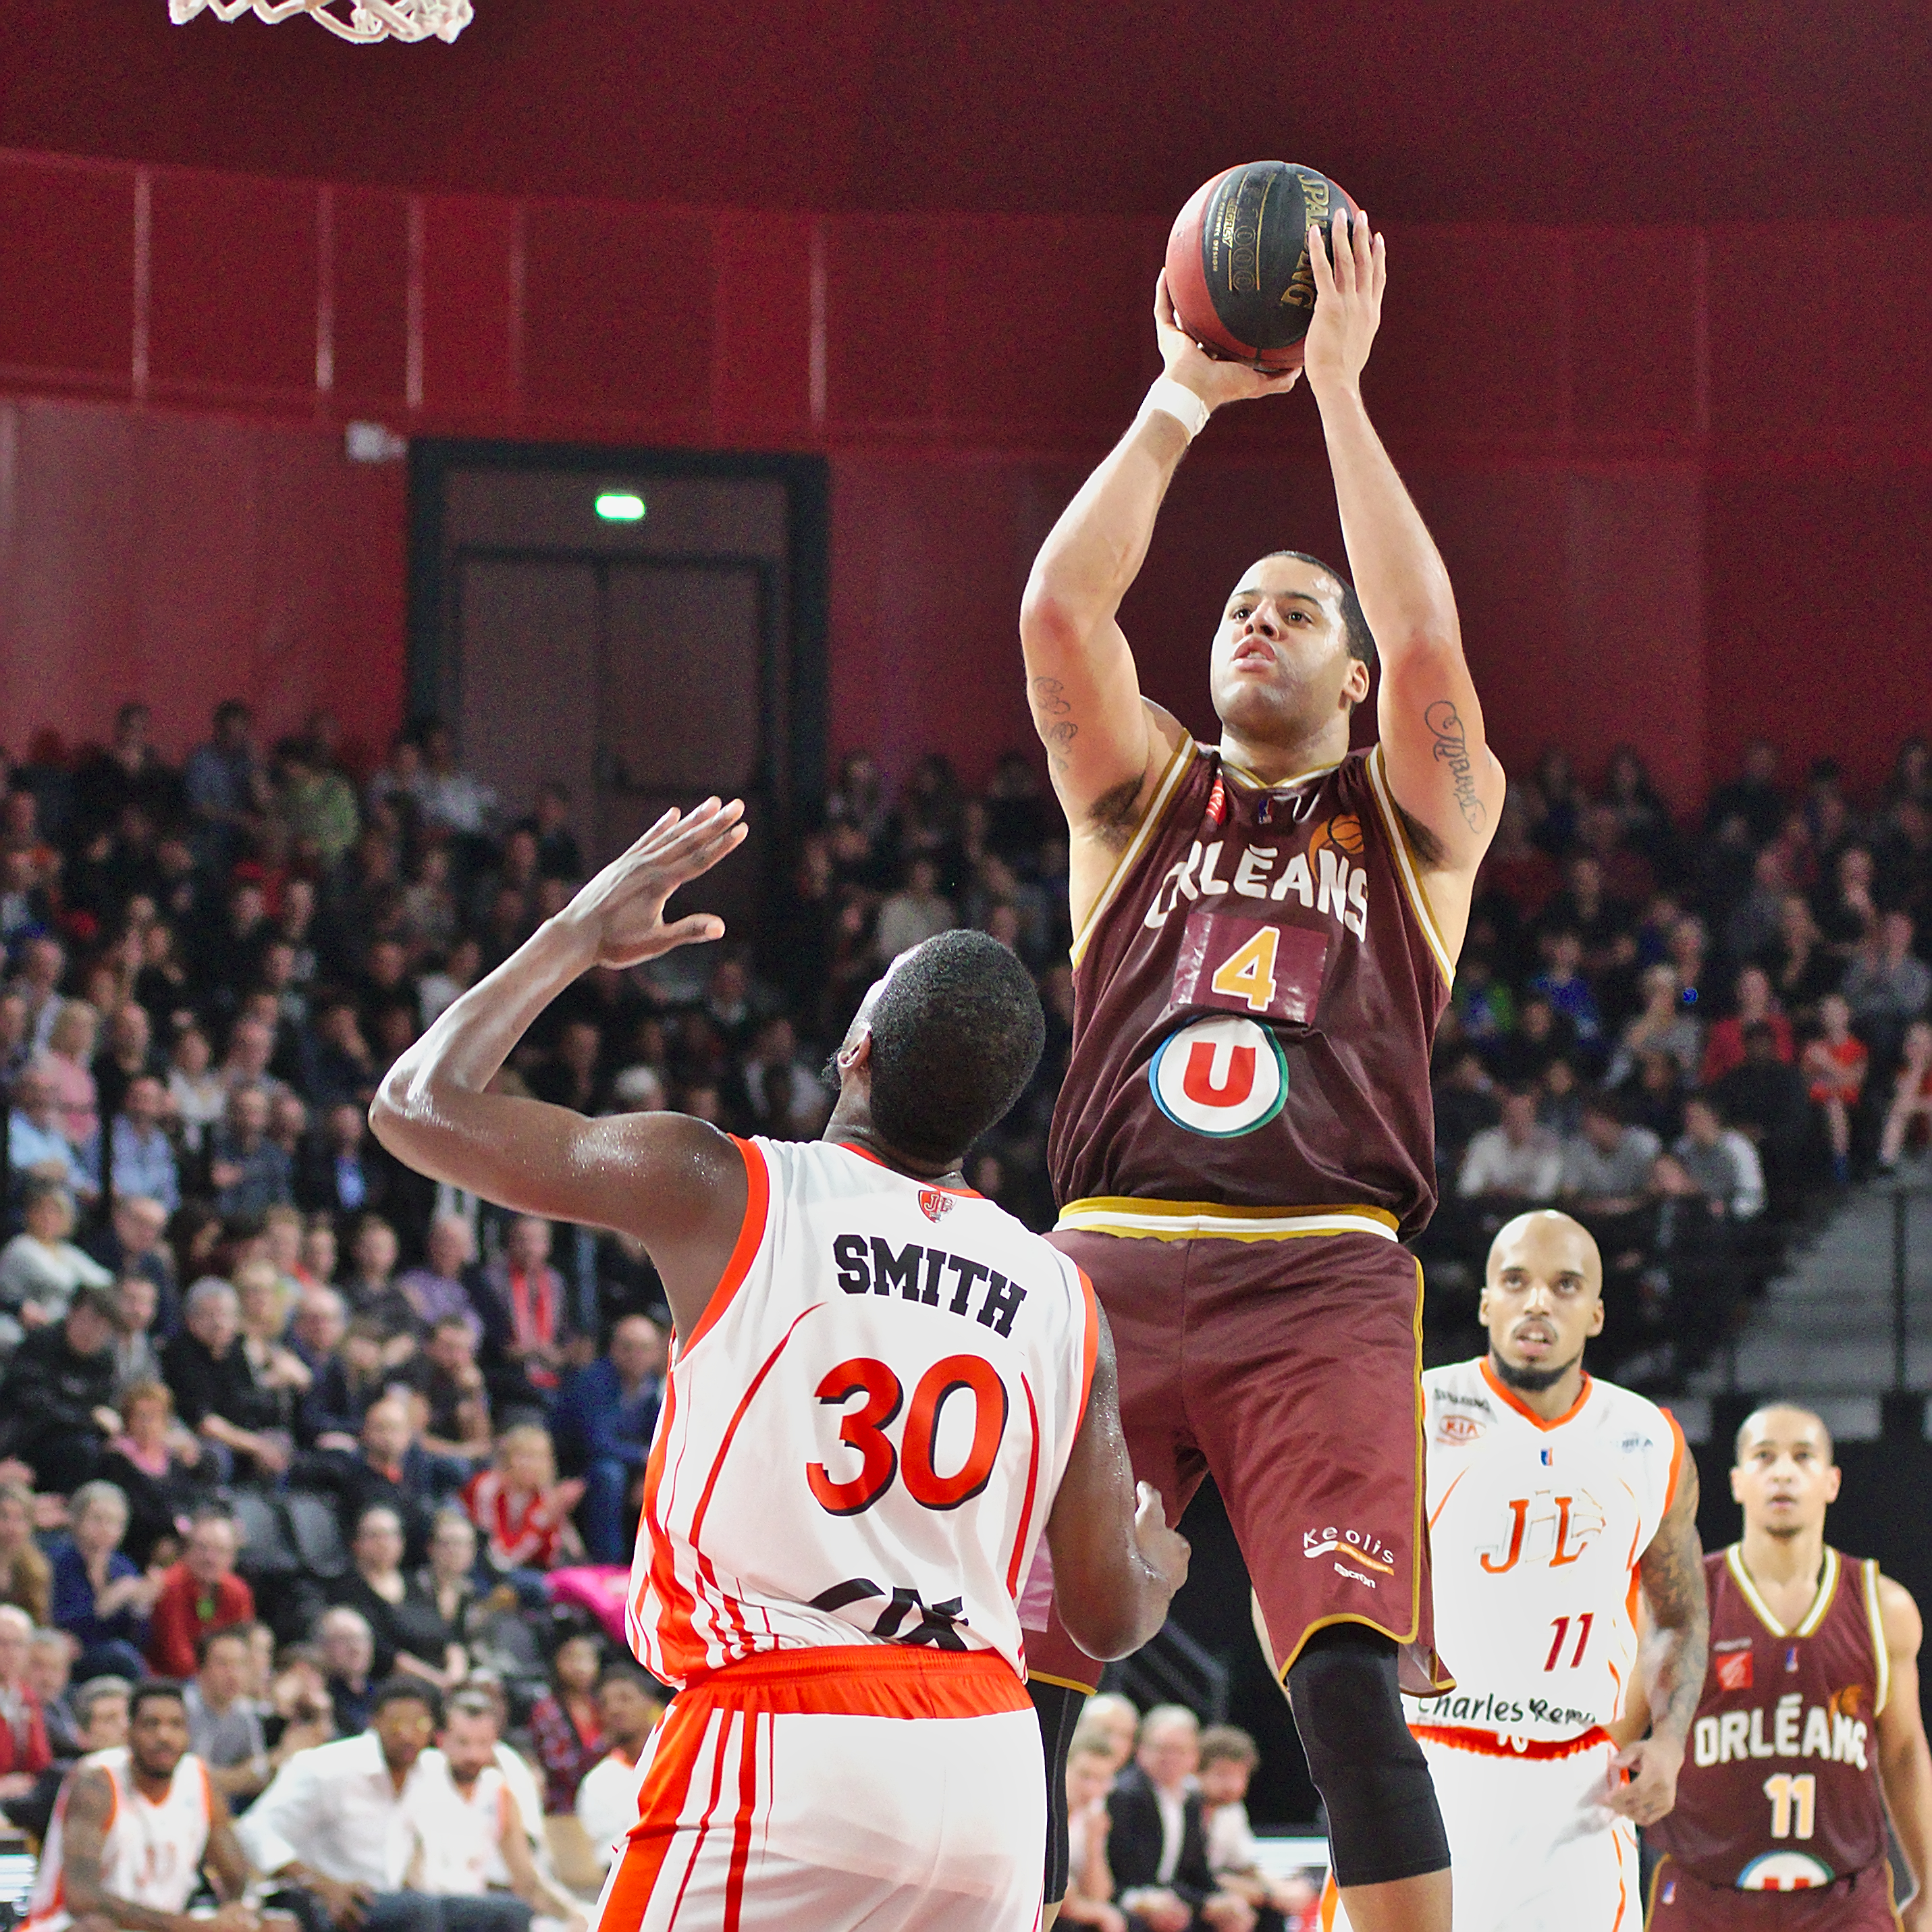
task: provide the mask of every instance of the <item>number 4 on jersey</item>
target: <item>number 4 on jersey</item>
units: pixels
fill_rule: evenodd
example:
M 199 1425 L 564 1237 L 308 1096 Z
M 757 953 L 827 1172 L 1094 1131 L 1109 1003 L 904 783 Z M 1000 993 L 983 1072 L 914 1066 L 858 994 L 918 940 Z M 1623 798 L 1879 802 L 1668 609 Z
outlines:
M 1258 1013 L 1268 1012 L 1276 997 L 1276 965 L 1280 930 L 1270 926 L 1262 927 L 1216 969 L 1210 982 L 1213 992 L 1224 997 L 1244 1000 L 1251 1011 Z

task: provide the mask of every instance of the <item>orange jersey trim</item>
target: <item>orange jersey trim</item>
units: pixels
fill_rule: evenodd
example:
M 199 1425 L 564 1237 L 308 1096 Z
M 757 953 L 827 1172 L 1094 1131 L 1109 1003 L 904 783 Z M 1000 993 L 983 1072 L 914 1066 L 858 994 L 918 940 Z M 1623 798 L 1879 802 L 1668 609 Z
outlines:
M 1479 1364 L 1484 1382 L 1494 1395 L 1538 1430 L 1546 1432 L 1560 1427 L 1576 1417 L 1588 1400 L 1594 1388 L 1593 1379 L 1585 1371 L 1577 1399 L 1562 1414 L 1553 1419 L 1546 1419 L 1537 1414 L 1513 1390 L 1496 1376 L 1486 1356 Z M 1680 1448 L 1682 1440 L 1680 1432 L 1678 1440 Z
M 1614 1742 L 1606 1731 L 1599 1726 L 1573 1738 L 1558 1741 L 1525 1741 L 1516 1744 L 1492 1732 L 1463 1727 L 1411 1724 L 1411 1733 L 1419 1740 L 1480 1755 L 1502 1759 L 1543 1762 L 1566 1759 Z
M 769 1216 L 770 1176 L 762 1153 L 752 1142 L 732 1136 L 746 1167 L 748 1196 L 736 1242 L 703 1316 L 677 1352 L 680 1357 L 688 1352 L 720 1320 L 742 1284 L 764 1238 Z
M 1660 1409 L 1672 1430 L 1673 1442 L 1664 1506 L 1664 1514 L 1667 1514 L 1676 1497 L 1687 1450 L 1684 1433 L 1672 1412 L 1666 1408 Z
M 1004 1658 L 993 1651 L 940 1652 L 904 1646 L 879 1644 L 800 1647 L 757 1654 L 692 1681 L 682 1696 L 715 1708 L 781 1714 L 871 1716 L 898 1719 L 962 1718 L 1031 1709 L 1022 1682 Z

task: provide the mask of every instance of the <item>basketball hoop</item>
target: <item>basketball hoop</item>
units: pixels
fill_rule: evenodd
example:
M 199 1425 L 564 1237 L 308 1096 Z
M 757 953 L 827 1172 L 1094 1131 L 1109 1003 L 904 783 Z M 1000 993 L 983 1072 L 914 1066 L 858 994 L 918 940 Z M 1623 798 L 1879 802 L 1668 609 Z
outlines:
M 303 11 L 340 38 L 359 44 L 370 44 L 391 38 L 409 43 L 434 36 L 452 43 L 473 17 L 470 0 L 353 0 L 346 19 L 332 10 L 342 0 L 169 0 L 172 22 L 183 25 L 206 9 L 221 20 L 232 22 L 248 10 L 271 25 Z

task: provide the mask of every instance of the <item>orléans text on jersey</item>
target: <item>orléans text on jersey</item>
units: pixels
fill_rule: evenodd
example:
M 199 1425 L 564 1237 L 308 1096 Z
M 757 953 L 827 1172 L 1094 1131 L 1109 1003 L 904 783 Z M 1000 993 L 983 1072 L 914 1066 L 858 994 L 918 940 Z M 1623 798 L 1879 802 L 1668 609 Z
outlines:
M 832 1244 L 839 1286 L 846 1294 L 892 1294 L 929 1306 L 941 1306 L 943 1287 L 951 1276 L 943 1304 L 953 1315 L 966 1316 L 976 1286 L 986 1285 L 974 1318 L 1003 1337 L 1010 1336 L 1012 1321 L 1028 1292 L 1024 1287 L 984 1264 L 933 1247 L 910 1243 L 897 1253 L 883 1237 L 844 1234 L 836 1237 Z

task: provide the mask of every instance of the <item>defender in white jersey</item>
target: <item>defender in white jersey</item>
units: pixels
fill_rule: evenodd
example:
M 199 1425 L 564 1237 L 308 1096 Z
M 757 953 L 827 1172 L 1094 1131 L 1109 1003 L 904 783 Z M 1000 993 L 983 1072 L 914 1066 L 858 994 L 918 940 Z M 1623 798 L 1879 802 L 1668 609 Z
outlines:
M 104 1932 L 110 1927 L 148 1932 L 260 1932 L 261 1916 L 238 1901 L 247 1876 L 246 1862 L 231 1831 L 226 1807 L 200 1760 L 189 1752 L 188 1714 L 178 1686 L 148 1683 L 133 1692 L 128 1745 L 94 1753 L 80 1761 L 62 1790 L 50 1825 L 24 1925 L 32 1932 Z M 229 1902 L 211 1918 L 190 1918 L 185 1909 L 205 1870 Z
M 1454 1691 L 1407 1703 L 1412 1729 L 1428 1756 L 1450 1839 L 1456 1932 L 1635 1932 L 1642 1912 L 1635 1829 L 1667 1814 L 1703 1678 L 1708 1621 L 1696 1522 L 1696 1471 L 1674 1418 L 1642 1397 L 1586 1374 L 1583 1344 L 1603 1327 L 1600 1260 L 1592 1237 L 1569 1216 L 1545 1210 L 1520 1216 L 1501 1230 L 1490 1252 L 1479 1313 L 1491 1342 L 1487 1356 L 1424 1372 L 1427 1504 L 1438 1642 L 1456 1678 Z M 1636 1685 L 1658 1716 L 1647 1738 L 1630 1736 L 1621 1722 Z M 1649 1606 L 1647 1629 L 1639 1630 L 1640 1594 Z
M 1186 1561 L 1150 1490 L 1136 1509 L 1104 1319 L 1079 1270 L 962 1181 L 965 1150 L 1011 1106 L 1036 1064 L 1045 1026 L 1030 976 L 1009 952 L 980 934 L 949 932 L 902 956 L 868 994 L 839 1052 L 840 1100 L 818 1144 L 735 1141 L 700 1121 L 662 1113 L 595 1120 L 485 1090 L 532 1018 L 591 964 L 627 966 L 722 928 L 703 916 L 664 926 L 664 898 L 739 843 L 739 808 L 711 801 L 681 820 L 670 815 L 485 981 L 454 1004 L 390 1072 L 371 1114 L 379 1137 L 422 1172 L 524 1210 L 631 1232 L 646 1244 L 662 1277 L 679 1331 L 664 1406 L 648 1463 L 628 1621 L 638 1654 L 680 1693 L 640 1765 L 638 1810 L 599 1906 L 607 1932 L 712 1928 L 1024 1932 L 1038 1921 L 1047 1811 L 1040 1732 L 1025 1692 L 1018 1597 L 1045 1529 L 1062 1618 L 1095 1656 L 1124 1655 L 1158 1630 Z

